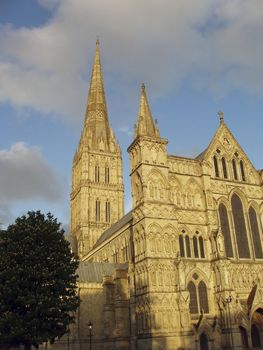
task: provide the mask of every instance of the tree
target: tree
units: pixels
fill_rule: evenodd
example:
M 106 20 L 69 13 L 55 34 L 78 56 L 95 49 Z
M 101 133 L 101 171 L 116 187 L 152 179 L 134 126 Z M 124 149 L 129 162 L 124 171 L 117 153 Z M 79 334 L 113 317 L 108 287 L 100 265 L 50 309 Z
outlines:
M 64 231 L 54 217 L 49 212 L 46 216 L 39 211 L 32 211 L 21 217 L 17 218 L 14 224 L 9 226 L 6 231 L 0 231 L 0 344 L 13 346 L 24 345 L 25 349 L 31 349 L 32 345 L 36 347 L 43 342 L 49 341 L 53 342 L 67 332 L 70 323 L 74 322 L 74 314 L 79 304 L 79 299 L 76 286 L 77 280 L 76 270 L 78 266 L 78 261 L 70 250 L 69 244 L 64 237 Z

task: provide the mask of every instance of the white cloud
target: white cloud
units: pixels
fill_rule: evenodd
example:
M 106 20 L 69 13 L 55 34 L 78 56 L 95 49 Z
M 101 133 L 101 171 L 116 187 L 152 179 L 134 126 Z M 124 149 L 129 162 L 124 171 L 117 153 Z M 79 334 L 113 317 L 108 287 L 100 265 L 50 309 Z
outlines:
M 127 126 L 121 126 L 117 129 L 121 132 L 124 133 L 129 136 L 133 135 L 133 133 L 129 127 Z
M 0 150 L 0 186 L 1 190 L 0 203 L 0 219 L 6 221 L 12 217 L 11 206 L 16 203 L 34 200 L 43 200 L 52 204 L 61 201 L 64 195 L 64 188 L 58 175 L 46 161 L 37 147 L 29 147 L 21 141 L 17 143 L 13 144 L 9 150 Z
M 87 80 L 90 63 L 93 56 L 96 36 L 100 35 L 102 43 L 103 59 L 106 82 L 111 91 L 111 100 L 125 105 L 129 103 L 130 90 L 139 89 L 140 82 L 145 81 L 153 96 L 160 96 L 179 86 L 184 79 L 189 79 L 193 85 L 219 95 L 235 89 L 242 89 L 250 93 L 263 97 L 263 67 L 261 60 L 263 53 L 261 38 L 263 31 L 263 0 L 187 0 L 170 1 L 148 0 L 133 1 L 113 0 L 109 1 L 101 0 L 40 0 L 43 5 L 54 9 L 54 15 L 44 26 L 37 28 L 24 28 L 16 29 L 9 26 L 2 27 L 0 34 L 0 70 L 1 76 L 0 101 L 8 101 L 16 106 L 29 106 L 49 115 L 59 116 L 68 120 L 82 120 L 84 111 L 88 85 Z

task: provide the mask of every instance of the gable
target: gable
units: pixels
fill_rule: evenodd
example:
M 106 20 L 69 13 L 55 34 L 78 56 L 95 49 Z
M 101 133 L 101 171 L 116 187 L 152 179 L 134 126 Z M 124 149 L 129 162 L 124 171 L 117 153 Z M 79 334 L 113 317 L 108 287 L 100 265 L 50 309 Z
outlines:
M 214 157 L 216 157 L 218 162 L 219 173 L 219 177 L 224 178 L 224 172 L 222 164 L 222 158 L 224 158 L 227 165 L 228 174 L 227 178 L 236 180 L 233 172 L 233 160 L 236 164 L 237 172 L 237 176 L 239 180 L 247 181 L 247 179 L 255 183 L 259 181 L 259 175 L 257 171 L 244 151 L 235 138 L 232 133 L 224 122 L 221 122 L 219 127 L 209 145 L 206 150 L 199 155 L 196 159 L 203 163 L 208 163 L 214 176 L 215 172 L 214 167 Z M 245 180 L 242 179 L 244 175 L 241 173 L 244 173 Z M 244 171 L 241 170 L 243 166 Z

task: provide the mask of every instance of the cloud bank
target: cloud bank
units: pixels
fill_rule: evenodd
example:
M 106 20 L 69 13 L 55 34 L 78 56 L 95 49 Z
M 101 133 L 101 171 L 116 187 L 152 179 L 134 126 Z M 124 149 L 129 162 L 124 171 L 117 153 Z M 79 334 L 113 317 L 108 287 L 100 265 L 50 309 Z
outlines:
M 0 203 L 0 222 L 6 222 L 12 217 L 12 213 L 10 209 L 11 205 L 18 202 L 34 200 L 42 200 L 51 203 L 59 202 L 63 199 L 64 193 L 63 187 L 58 175 L 47 162 L 42 155 L 39 149 L 35 147 L 30 147 L 21 141 L 17 143 L 13 144 L 9 150 L 0 150 L 0 186 L 1 190 Z
M 1 76 L 0 101 L 7 101 L 18 107 L 31 107 L 45 114 L 62 118 L 67 121 L 82 120 L 87 95 L 89 70 L 93 56 L 96 36 L 100 36 L 102 44 L 103 63 L 107 86 L 110 87 L 110 97 L 113 102 L 122 100 L 122 104 L 129 103 L 129 96 L 138 95 L 140 82 L 144 81 L 151 91 L 151 95 L 156 97 L 169 94 L 188 79 L 195 88 L 208 90 L 214 96 L 221 96 L 236 89 L 263 97 L 263 74 L 261 37 L 263 33 L 263 0 L 187 0 L 172 1 L 168 0 L 142 0 L 138 1 L 116 0 L 107 1 L 103 0 L 40 0 L 41 4 L 53 10 L 53 16 L 44 26 L 33 28 L 22 28 L 16 29 L 11 26 L 2 27 L 0 33 L 0 72 Z

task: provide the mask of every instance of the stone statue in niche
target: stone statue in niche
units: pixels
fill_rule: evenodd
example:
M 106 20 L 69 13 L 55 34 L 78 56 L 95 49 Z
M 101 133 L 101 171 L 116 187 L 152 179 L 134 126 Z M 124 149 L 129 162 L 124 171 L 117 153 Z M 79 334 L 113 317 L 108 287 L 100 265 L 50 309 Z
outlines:
M 224 243 L 224 239 L 223 235 L 221 231 L 218 231 L 216 238 L 217 238 L 217 249 L 219 257 L 224 257 L 225 255 Z

